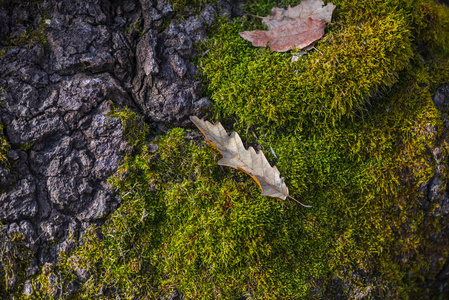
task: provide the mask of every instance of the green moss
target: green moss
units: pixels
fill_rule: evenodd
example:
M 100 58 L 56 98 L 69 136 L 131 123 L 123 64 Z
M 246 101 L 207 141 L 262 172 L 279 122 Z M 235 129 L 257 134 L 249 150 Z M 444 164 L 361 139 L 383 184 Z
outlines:
M 210 93 L 216 105 L 218 119 L 238 113 L 241 121 L 251 125 L 266 125 L 271 128 L 280 127 L 288 127 L 300 130 L 304 121 L 318 122 L 321 118 L 333 124 L 344 116 L 353 117 L 369 100 L 371 95 L 395 83 L 399 72 L 408 64 L 413 52 L 410 40 L 409 21 L 406 17 L 408 12 L 396 7 L 396 1 L 378 1 L 377 6 L 381 13 L 368 8 L 360 15 L 361 7 L 344 3 L 346 7 L 341 8 L 340 19 L 330 27 L 329 31 L 317 46 L 321 53 L 314 51 L 304 58 L 295 63 L 290 62 L 291 53 L 271 53 L 266 49 L 253 48 L 237 34 L 247 29 L 245 21 L 224 24 L 206 45 L 210 52 L 201 62 Z M 353 20 L 353 14 L 357 14 L 357 20 Z
M 124 33 L 125 34 L 132 34 L 136 32 L 138 33 L 142 33 L 143 32 L 143 28 L 142 19 L 138 19 L 133 23 L 134 24 L 130 27 L 125 28 Z
M 0 166 L 5 167 L 9 169 L 10 166 L 6 155 L 9 151 L 11 147 L 4 134 L 3 130 L 3 126 L 0 122 Z M 3 90 L 0 86 L 0 105 L 2 104 L 3 98 Z
M 414 33 L 418 42 L 424 44 L 432 50 L 439 52 L 442 52 L 447 55 L 449 50 L 449 37 L 447 33 L 449 30 L 449 12 L 446 6 L 441 5 L 437 5 L 433 2 L 427 1 L 418 1 L 415 7 L 415 14 L 412 15 L 414 23 Z
M 355 298 L 357 293 L 381 299 L 420 299 L 437 295 L 438 290 L 427 290 L 426 283 L 435 279 L 449 252 L 443 229 L 447 226 L 444 216 L 434 216 L 433 211 L 439 207 L 436 201 L 423 210 L 424 196 L 421 191 L 438 169 L 440 180 L 448 180 L 448 144 L 436 129 L 444 127 L 440 112 L 434 106 L 431 95 L 447 77 L 449 48 L 445 39 L 449 34 L 444 18 L 449 10 L 430 1 L 368 1 L 337 1 L 334 22 L 314 50 L 293 64 L 290 53 L 272 53 L 265 49 L 256 49 L 238 36 L 239 31 L 260 27 L 256 20 L 243 18 L 231 23 L 223 19 L 212 31 L 211 39 L 202 46 L 206 53 L 198 62 L 202 68 L 208 94 L 214 102 L 215 118 L 221 121 L 235 121 L 235 127 L 246 142 L 260 144 L 269 159 L 275 161 L 289 188 L 292 196 L 314 207 L 306 209 L 291 202 L 261 197 L 259 188 L 246 174 L 216 165 L 219 154 L 205 143 L 199 145 L 185 139 L 184 129 L 174 129 L 158 140 L 159 151 L 152 155 L 147 149 L 148 128 L 140 117 L 128 110 L 114 111 L 111 115 L 121 120 L 127 137 L 134 150 L 110 181 L 123 200 L 121 206 L 104 225 L 86 234 L 76 251 L 61 259 L 53 273 L 65 276 L 67 283 L 75 279 L 74 271 L 82 267 L 91 274 L 75 297 L 87 299 L 97 297 L 154 298 L 166 295 L 175 287 L 188 299 L 235 299 L 242 295 L 265 299 Z M 254 14 L 266 10 L 266 5 L 254 2 L 246 7 Z M 434 147 L 442 149 L 443 159 L 438 163 L 431 157 Z
M 31 143 L 19 145 L 19 149 L 24 150 L 22 151 L 27 151 L 33 147 L 35 143 L 36 142 L 31 142 Z
M 5 40 L 7 46 L 0 49 L 0 58 L 4 56 L 9 49 L 16 46 L 23 47 L 25 46 L 29 49 L 36 44 L 41 45 L 42 51 L 48 42 L 47 37 L 44 31 L 47 25 L 45 22 L 45 19 L 50 17 L 48 11 L 41 9 L 40 4 L 43 2 L 40 0 L 38 1 L 12 1 L 6 9 L 9 14 L 12 14 L 12 10 L 16 8 L 17 6 L 20 7 L 30 8 L 32 14 L 34 18 L 38 21 L 36 26 L 28 24 L 24 24 L 27 28 L 20 36 L 12 38 L 8 36 L 0 36 L 1 39 Z M 4 5 L 1 2 L 0 5 Z M 39 17 L 35 16 L 38 15 Z
M 295 63 L 290 62 L 291 54 L 270 53 L 267 49 L 255 49 L 238 37 L 238 33 L 251 27 L 244 19 L 222 25 L 205 47 L 212 50 L 201 61 L 210 96 L 214 101 L 217 119 L 234 117 L 246 134 L 247 139 L 261 143 L 268 150 L 271 146 L 278 155 L 278 166 L 295 196 L 303 201 L 325 210 L 315 215 L 335 234 L 332 249 L 327 253 L 331 268 L 347 281 L 357 272 L 363 274 L 364 280 L 355 280 L 349 285 L 353 290 L 370 290 L 370 296 L 402 296 L 420 292 L 419 280 L 434 278 L 424 254 L 447 253 L 447 247 L 437 251 L 430 241 L 429 227 L 440 233 L 443 220 L 439 218 L 425 216 L 421 209 L 419 187 L 433 176 L 435 169 L 429 150 L 438 145 L 439 137 L 427 131 L 431 126 L 442 128 L 440 115 L 433 105 L 430 92 L 447 78 L 447 38 L 449 34 L 446 15 L 449 10 L 430 1 L 405 2 L 365 1 L 356 4 L 342 1 L 337 3 L 337 18 L 317 47 L 323 54 L 313 52 Z M 423 42 L 429 44 L 426 62 L 415 52 Z M 423 28 L 433 31 L 424 39 L 419 38 Z M 414 257 L 401 264 L 400 256 Z M 410 226 L 414 229 L 404 235 L 404 229 Z M 322 284 L 325 293 L 333 291 Z
M 185 12 L 190 12 L 199 13 L 206 3 L 215 3 L 219 2 L 216 0 L 169 0 L 169 2 L 173 9 L 175 13 L 180 14 L 187 13 Z
M 31 260 L 30 250 L 24 245 L 24 237 L 18 234 L 11 237 L 7 235 L 4 230 L 0 230 L 0 296 L 5 299 L 9 297 L 14 297 L 14 299 L 18 299 L 21 294 L 20 290 L 25 280 L 26 268 Z M 9 284 L 14 281 L 19 282 L 15 288 Z M 0 228 L 3 226 L 0 222 Z
M 145 146 L 145 141 L 149 131 L 148 127 L 145 123 L 143 117 L 137 115 L 132 111 L 127 108 L 120 110 L 116 109 L 111 101 L 111 111 L 107 116 L 119 119 L 124 129 L 124 136 L 127 140 L 130 145 L 140 150 Z
M 0 124 L 0 165 L 6 166 L 8 162 L 6 155 L 8 152 L 10 148 L 10 145 L 7 141 L 4 135 L 3 131 L 3 127 L 1 123 Z M 0 105 L 2 104 L 3 98 L 3 90 L 4 89 L 0 88 Z
M 290 296 L 305 295 L 311 286 L 310 275 L 317 276 L 324 275 L 327 268 L 319 254 L 329 246 L 324 240 L 314 238 L 313 220 L 304 223 L 305 214 L 296 205 L 261 197 L 256 184 L 247 180 L 246 176 L 232 170 L 223 170 L 216 163 L 217 153 L 209 147 L 199 146 L 183 139 L 183 130 L 175 129 L 158 141 L 159 151 L 156 155 L 147 154 L 143 145 L 141 154 L 128 159 L 111 182 L 118 190 L 123 200 L 123 204 L 101 230 L 101 236 L 91 233 L 86 235 L 85 244 L 76 251 L 58 269 L 59 274 L 80 268 L 91 270 L 92 277 L 86 282 L 77 297 L 89 299 L 101 291 L 108 290 L 125 298 L 164 295 L 175 285 L 190 299 L 208 299 L 213 295 L 224 298 L 231 298 L 247 293 L 262 297 L 279 294 Z
M 34 44 L 32 43 L 37 43 L 42 45 L 45 46 L 48 42 L 47 43 L 47 38 L 44 32 L 44 30 L 46 26 L 46 24 L 43 19 L 39 21 L 40 24 L 36 28 L 32 26 L 26 29 L 24 33 L 20 36 L 9 40 L 10 45 L 18 46 L 22 46 L 26 45 L 26 46 L 30 47 Z
M 9 166 L 8 160 L 6 156 L 10 149 L 10 145 L 3 134 L 3 127 L 0 123 L 0 165 L 3 166 Z

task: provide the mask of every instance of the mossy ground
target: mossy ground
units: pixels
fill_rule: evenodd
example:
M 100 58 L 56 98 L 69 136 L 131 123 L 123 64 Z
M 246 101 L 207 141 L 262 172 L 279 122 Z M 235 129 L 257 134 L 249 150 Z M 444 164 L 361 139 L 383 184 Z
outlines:
M 236 299 L 240 296 L 265 299 L 353 298 L 359 295 L 382 299 L 417 299 L 438 295 L 438 290 L 428 290 L 425 283 L 434 280 L 449 251 L 447 236 L 440 236 L 448 218 L 431 214 L 438 204 L 431 202 L 425 212 L 422 205 L 426 200 L 420 189 L 434 176 L 438 166 L 440 178 L 447 179 L 447 144 L 442 134 L 444 126 L 440 112 L 434 106 L 431 95 L 449 76 L 449 9 L 428 0 L 406 1 L 339 1 L 330 26 L 314 50 L 293 64 L 290 53 L 279 54 L 252 47 L 238 36 L 239 31 L 260 27 L 256 20 L 242 18 L 229 22 L 223 19 L 211 31 L 211 38 L 202 47 L 209 52 L 197 62 L 202 68 L 207 91 L 214 104 L 214 119 L 231 122 L 246 142 L 260 144 L 270 160 L 275 161 L 289 188 L 292 196 L 314 207 L 309 210 L 292 202 L 261 197 L 258 186 L 246 175 L 217 165 L 219 154 L 204 143 L 199 144 L 185 139 L 185 130 L 177 128 L 157 140 L 160 150 L 155 154 L 149 153 L 145 140 L 149 128 L 131 111 L 115 111 L 112 115 L 122 119 L 134 150 L 110 182 L 123 199 L 122 205 L 103 226 L 86 234 L 76 252 L 61 258 L 60 263 L 51 273 L 63 276 L 66 280 L 58 285 L 49 285 L 49 273 L 41 274 L 36 283 L 36 293 L 44 297 L 46 292 L 63 297 L 76 272 L 87 274 L 75 297 L 89 299 L 94 297 L 139 299 L 165 296 L 176 287 L 187 299 Z M 254 2 L 246 7 L 253 14 L 266 15 L 274 4 L 268 1 L 262 5 Z M 437 163 L 431 153 L 438 146 L 445 160 Z

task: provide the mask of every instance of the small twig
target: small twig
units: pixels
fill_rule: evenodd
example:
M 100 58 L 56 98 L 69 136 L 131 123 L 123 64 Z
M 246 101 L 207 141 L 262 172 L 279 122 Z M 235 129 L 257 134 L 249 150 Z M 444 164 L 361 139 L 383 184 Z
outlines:
M 247 15 L 258 18 L 262 19 L 264 18 L 256 15 L 255 15 L 247 13 L 246 15 Z
M 294 198 L 288 195 L 288 197 L 292 199 L 301 205 L 308 208 L 311 208 L 313 206 L 307 205 L 306 205 L 300 202 Z
M 201 56 L 204 57 L 209 51 L 210 53 L 210 49 L 207 49 L 207 50 L 203 52 Z
M 314 49 L 320 53 L 322 55 L 324 55 L 321 51 L 314 47 L 311 48 Z

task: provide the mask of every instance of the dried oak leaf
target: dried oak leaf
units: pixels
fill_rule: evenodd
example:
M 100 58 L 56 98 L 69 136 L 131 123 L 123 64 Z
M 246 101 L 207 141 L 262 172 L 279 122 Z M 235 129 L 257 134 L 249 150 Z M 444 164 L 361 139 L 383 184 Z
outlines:
M 268 31 L 245 31 L 240 33 L 241 37 L 250 42 L 256 47 L 264 47 L 268 44 L 270 50 L 278 52 L 283 52 L 291 50 L 294 47 L 301 49 L 306 48 L 324 35 L 324 30 L 327 22 L 330 22 L 335 5 L 328 3 L 325 7 L 322 0 L 304 0 L 297 6 L 285 9 L 274 7 L 271 12 L 267 17 L 262 17 L 262 23 L 267 26 Z
M 290 196 L 288 189 L 276 166 L 272 167 L 265 157 L 262 151 L 257 152 L 251 147 L 246 150 L 239 135 L 234 131 L 229 135 L 220 123 L 211 124 L 210 122 L 202 120 L 195 116 L 190 116 L 191 120 L 203 134 L 208 142 L 222 154 L 223 158 L 218 161 L 219 165 L 231 167 L 244 172 L 251 176 L 258 184 L 262 190 L 262 195 L 277 198 L 284 200 L 288 197 L 294 200 L 305 207 L 312 207 L 303 204 Z

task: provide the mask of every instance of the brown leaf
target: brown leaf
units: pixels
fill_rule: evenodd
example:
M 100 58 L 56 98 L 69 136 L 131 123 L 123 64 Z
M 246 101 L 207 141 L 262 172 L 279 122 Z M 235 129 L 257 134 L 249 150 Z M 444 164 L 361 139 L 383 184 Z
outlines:
M 199 129 L 203 134 L 208 142 L 220 152 L 224 157 L 217 162 L 220 165 L 231 167 L 243 171 L 252 177 L 262 189 L 262 195 L 277 198 L 284 200 L 289 197 L 302 205 L 306 207 L 311 207 L 301 203 L 290 196 L 288 189 L 276 166 L 272 167 L 265 157 L 262 151 L 257 152 L 251 147 L 246 150 L 238 134 L 233 131 L 229 136 L 219 121 L 213 125 L 209 121 L 204 121 L 195 116 L 191 116 L 190 119 Z
M 266 17 L 262 17 L 262 23 L 267 26 L 267 29 L 270 30 L 286 24 L 295 22 L 299 19 L 305 19 L 310 18 L 323 20 L 330 23 L 333 11 L 337 7 L 331 3 L 328 3 L 325 7 L 323 1 L 319 0 L 302 0 L 300 4 L 292 8 L 290 5 L 287 9 L 273 7 L 271 13 Z
M 329 2 L 325 7 L 322 0 L 304 0 L 297 6 L 285 9 L 274 7 L 271 12 L 267 17 L 262 17 L 262 23 L 267 26 L 268 31 L 246 31 L 239 34 L 245 39 L 251 42 L 254 47 L 264 47 L 268 44 L 271 51 L 284 52 L 292 49 L 295 47 L 301 49 L 306 48 L 324 35 L 324 30 L 326 23 L 331 21 L 332 13 L 336 6 Z
M 252 45 L 256 47 L 262 47 L 269 46 L 270 50 L 278 52 L 285 52 L 290 50 L 294 47 L 301 49 L 305 48 L 312 43 L 321 38 L 324 34 L 324 29 L 326 25 L 325 21 L 318 19 L 307 18 L 309 19 L 300 19 L 295 22 L 286 24 L 269 31 L 245 31 L 239 34 L 241 37 L 248 41 L 252 42 Z

